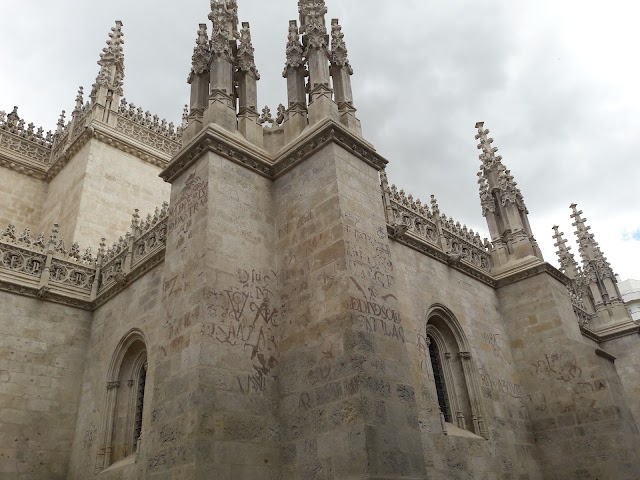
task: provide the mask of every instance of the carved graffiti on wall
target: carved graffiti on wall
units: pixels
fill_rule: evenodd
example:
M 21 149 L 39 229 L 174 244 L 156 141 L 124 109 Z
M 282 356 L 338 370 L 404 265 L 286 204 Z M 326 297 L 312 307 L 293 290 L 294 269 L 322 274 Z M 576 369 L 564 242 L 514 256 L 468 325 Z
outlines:
M 517 399 L 521 399 L 524 393 L 522 386 L 515 384 L 504 379 L 498 379 L 494 378 L 487 372 L 485 368 L 481 367 L 478 370 L 483 387 L 487 389 L 492 390 Z M 485 392 L 485 396 L 489 396 L 489 392 Z
M 503 349 L 504 341 L 500 334 L 487 332 L 483 332 L 482 337 L 484 342 L 489 345 L 492 349 L 494 357 L 501 361 L 511 365 L 511 362 Z
M 176 231 L 182 234 L 188 234 L 191 228 L 192 222 L 192 217 L 201 209 L 205 208 L 208 200 L 208 182 L 204 180 L 193 172 L 187 179 L 183 188 L 174 204 L 169 208 L 168 233 Z
M 251 270 L 237 269 L 236 284 L 225 289 L 208 292 L 206 300 L 209 322 L 202 324 L 201 335 L 213 339 L 216 343 L 243 350 L 252 362 L 254 373 L 237 377 L 237 384 L 242 393 L 260 392 L 265 390 L 268 378 L 278 363 L 276 356 L 277 349 L 276 328 L 279 324 L 280 317 L 287 309 L 286 305 L 278 304 L 276 295 L 274 293 L 277 276 L 274 271 Z

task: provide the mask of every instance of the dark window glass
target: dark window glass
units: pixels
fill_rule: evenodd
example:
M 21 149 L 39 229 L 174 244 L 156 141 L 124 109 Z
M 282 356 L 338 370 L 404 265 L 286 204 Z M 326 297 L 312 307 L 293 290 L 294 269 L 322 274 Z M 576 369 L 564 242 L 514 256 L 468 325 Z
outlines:
M 433 369 L 434 380 L 440 409 L 444 415 L 446 421 L 451 423 L 452 421 L 447 398 L 447 393 L 443 373 L 440 354 L 439 350 L 435 341 L 431 336 L 429 336 L 430 344 L 429 349 L 430 357 Z
M 136 401 L 135 420 L 134 443 L 134 449 L 137 449 L 137 444 L 139 439 L 141 435 L 142 425 L 142 419 L 144 404 L 144 396 L 146 380 L 146 365 L 141 368 L 140 375 L 138 382 L 138 385 Z

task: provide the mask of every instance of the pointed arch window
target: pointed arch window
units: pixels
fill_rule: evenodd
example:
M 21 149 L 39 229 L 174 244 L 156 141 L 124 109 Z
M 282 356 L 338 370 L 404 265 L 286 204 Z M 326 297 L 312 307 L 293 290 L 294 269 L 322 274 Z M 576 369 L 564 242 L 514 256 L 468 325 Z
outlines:
M 471 431 L 480 436 L 488 439 L 488 433 L 484 419 L 480 389 L 474 364 L 466 337 L 460 325 L 452 312 L 445 307 L 436 304 L 429 311 L 426 329 L 426 336 L 433 381 L 433 387 L 444 422 L 454 425 L 461 429 Z
M 101 471 L 113 464 L 137 453 L 143 433 L 143 419 L 145 408 L 145 392 L 147 384 L 147 371 L 148 367 L 146 342 L 141 332 L 133 330 L 122 339 L 115 352 L 109 369 L 105 401 L 104 419 L 101 436 L 102 440 L 96 464 L 96 472 Z
M 440 354 L 437 344 L 431 335 L 427 335 L 427 339 L 429 340 L 429 352 L 432 368 L 433 375 L 439 407 L 445 419 L 445 421 L 451 423 L 452 421 L 449 403 Z

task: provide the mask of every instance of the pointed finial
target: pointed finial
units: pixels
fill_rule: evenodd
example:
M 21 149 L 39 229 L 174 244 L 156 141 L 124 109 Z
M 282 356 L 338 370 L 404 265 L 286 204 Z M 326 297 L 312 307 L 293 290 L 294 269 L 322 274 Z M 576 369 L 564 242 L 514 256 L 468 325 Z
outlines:
M 331 63 L 336 66 L 346 68 L 349 75 L 353 75 L 353 70 L 348 59 L 348 52 L 342 31 L 342 29 L 338 19 L 332 19 L 331 44 Z
M 301 23 L 300 32 L 305 35 L 305 44 L 306 48 L 314 48 L 327 50 L 327 32 L 325 20 L 325 16 L 328 11 L 324 0 L 299 0 L 299 7 L 300 19 Z
M 84 94 L 84 90 L 82 86 L 80 86 L 76 98 L 76 105 L 75 110 L 77 111 L 81 111 L 84 105 L 84 100 L 83 96 Z
M 261 125 L 268 123 L 272 125 L 274 124 L 274 120 L 271 113 L 269 106 L 265 106 L 259 119 L 258 118 L 258 123 Z
M 65 118 L 66 113 L 64 109 L 61 113 L 61 114 L 57 123 L 57 133 L 61 133 L 65 127 L 66 123 Z
M 554 232 L 553 238 L 555 241 L 554 246 L 559 247 L 556 253 L 558 256 L 559 262 L 562 272 L 573 279 L 577 277 L 578 273 L 578 265 L 573 254 L 571 252 L 571 247 L 567 245 L 567 241 L 563 238 L 564 233 L 559 231 L 559 225 L 555 225 L 551 228 Z
M 252 44 L 250 25 L 248 22 L 243 22 L 240 32 L 237 56 L 237 64 L 240 71 L 247 73 L 252 73 L 258 81 L 261 78 L 255 63 L 255 50 Z
M 20 120 L 20 118 L 18 115 L 18 107 L 14 105 L 12 112 L 7 115 L 7 122 L 9 126 L 13 126 L 17 125 Z
M 185 103 L 183 110 L 181 127 L 184 129 L 188 126 L 189 106 L 186 104 Z
M 278 108 L 277 109 L 277 115 L 275 120 L 276 124 L 280 126 L 284 123 L 286 112 L 286 108 L 283 104 L 279 104 Z
M 435 196 L 436 195 L 431 195 L 431 201 L 430 201 L 432 209 L 432 212 L 434 216 L 438 216 L 440 215 L 440 211 L 438 202 Z
M 295 69 L 304 65 L 304 48 L 300 41 L 300 38 L 297 20 L 291 20 L 289 23 L 289 28 L 288 39 L 286 49 L 286 62 L 283 77 L 287 78 L 290 69 Z
M 475 137 L 480 142 L 477 147 L 482 152 L 479 157 L 486 169 L 490 170 L 494 168 L 496 164 L 500 164 L 502 157 L 498 155 L 494 155 L 498 152 L 498 148 L 491 146 L 494 140 L 488 137 L 490 130 L 488 129 L 484 129 L 484 122 L 477 122 L 475 126 L 478 132 Z
M 211 55 L 207 30 L 207 24 L 199 24 L 199 28 L 197 34 L 196 43 L 192 57 L 192 67 L 188 82 L 191 83 L 194 75 L 201 75 L 209 70 L 210 58 Z

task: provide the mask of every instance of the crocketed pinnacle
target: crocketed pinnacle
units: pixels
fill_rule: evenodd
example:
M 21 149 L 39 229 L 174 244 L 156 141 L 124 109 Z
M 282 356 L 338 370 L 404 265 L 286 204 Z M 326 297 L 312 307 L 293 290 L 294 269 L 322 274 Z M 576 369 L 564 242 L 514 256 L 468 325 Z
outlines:
M 601 277 L 607 277 L 614 278 L 615 276 L 609 263 L 595 240 L 594 235 L 590 233 L 591 227 L 586 225 L 586 218 L 582 217 L 583 212 L 578 210 L 577 204 L 571 204 L 572 213 L 571 217 L 574 221 L 572 225 L 577 228 L 575 232 L 579 246 L 579 250 L 582 260 L 584 272 L 592 275 L 596 273 Z
M 118 95 L 123 95 L 124 65 L 124 52 L 123 48 L 124 42 L 122 28 L 124 24 L 120 21 L 116 21 L 116 25 L 112 28 L 107 41 L 107 47 L 104 48 L 97 63 L 101 68 L 91 93 L 91 98 L 94 99 L 99 86 L 113 91 Z
M 248 22 L 243 22 L 240 32 L 237 56 L 237 64 L 240 71 L 247 73 L 251 73 L 259 80 L 260 76 L 255 63 L 255 50 L 252 44 L 250 25 Z
M 300 0 L 298 5 L 299 9 L 301 25 L 300 32 L 304 35 L 305 39 L 304 45 L 307 49 L 311 48 L 328 50 L 327 39 L 327 30 L 325 20 L 325 16 L 328 11 L 324 0 Z
M 196 43 L 192 57 L 192 69 L 188 81 L 190 84 L 193 80 L 194 75 L 201 75 L 209 70 L 210 58 L 211 55 L 206 24 L 200 24 L 197 34 Z
M 484 129 L 484 122 L 476 122 L 477 133 L 474 139 L 479 140 L 477 148 L 483 152 L 478 156 L 482 163 L 479 175 L 480 190 L 481 200 L 489 207 L 489 200 L 486 194 L 495 189 L 499 189 L 499 199 L 503 206 L 510 202 L 517 206 L 523 212 L 528 213 L 522 194 L 509 170 L 502 164 L 502 156 L 497 155 L 498 148 L 492 146 L 494 139 L 489 137 L 490 129 Z M 486 213 L 485 205 L 483 202 L 483 213 Z M 490 179 L 494 175 L 493 183 Z
M 474 139 L 481 141 L 476 148 L 483 151 L 479 156 L 485 170 L 490 171 L 494 170 L 502 160 L 501 156 L 496 154 L 499 148 L 491 146 L 495 139 L 487 137 L 491 130 L 484 129 L 484 122 L 479 122 L 475 124 L 478 131 Z
M 289 73 L 289 69 L 293 69 L 300 68 L 304 63 L 304 48 L 300 41 L 300 36 L 297 22 L 293 20 L 289 22 L 289 28 L 288 39 L 286 49 L 286 62 L 283 74 L 283 77 L 287 78 Z
M 564 233 L 559 231 L 559 226 L 553 226 L 554 233 L 553 238 L 555 241 L 554 246 L 558 247 L 557 253 L 561 269 L 568 277 L 573 279 L 578 276 L 578 265 L 573 254 L 571 252 L 571 247 L 567 245 L 567 240 L 563 237 Z
M 211 0 L 211 11 L 209 18 L 213 24 L 213 31 L 210 45 L 212 54 L 218 56 L 224 57 L 231 62 L 233 61 L 230 42 L 240 36 L 236 30 L 238 23 L 238 9 L 236 0 Z
M 345 68 L 350 75 L 354 73 L 348 58 L 348 52 L 341 26 L 338 19 L 332 19 L 331 40 L 331 57 L 330 57 L 332 65 Z
M 107 41 L 107 47 L 104 48 L 100 56 L 99 65 L 108 65 L 115 64 L 120 65 L 124 70 L 124 52 L 123 48 L 124 42 L 122 28 L 124 24 L 120 21 L 116 21 L 116 25 L 112 28 Z

